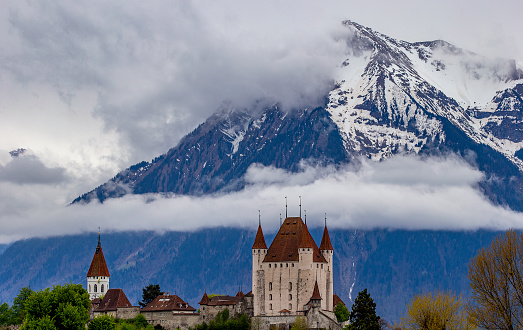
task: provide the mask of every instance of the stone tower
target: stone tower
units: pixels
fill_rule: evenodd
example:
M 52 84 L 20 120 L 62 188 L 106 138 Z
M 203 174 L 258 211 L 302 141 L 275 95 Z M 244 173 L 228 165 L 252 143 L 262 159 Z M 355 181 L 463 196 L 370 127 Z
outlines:
M 100 232 L 98 238 L 98 244 L 90 266 L 89 270 L 87 274 L 87 289 L 91 300 L 98 298 L 106 293 L 109 288 L 109 280 L 110 276 L 102 250 L 100 238 Z
M 268 249 L 265 243 L 261 226 L 259 225 L 253 248 L 253 291 L 254 316 L 262 315 L 275 316 L 287 313 L 295 314 L 305 309 L 305 305 L 309 302 L 316 290 L 323 299 L 317 301 L 323 310 L 333 311 L 333 251 L 326 225 L 319 249 L 314 241 L 306 225 L 300 217 L 288 217 L 282 224 L 276 236 Z

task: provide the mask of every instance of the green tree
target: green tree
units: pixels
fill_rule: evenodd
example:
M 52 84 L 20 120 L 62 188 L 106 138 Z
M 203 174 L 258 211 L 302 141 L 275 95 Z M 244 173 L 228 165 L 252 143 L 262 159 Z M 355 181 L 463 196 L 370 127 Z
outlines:
M 298 316 L 295 321 L 292 325 L 290 329 L 293 330 L 305 330 L 309 329 L 306 318 L 303 316 Z
M 350 319 L 350 313 L 345 305 L 346 304 L 344 304 L 340 302 L 335 307 L 335 308 L 334 312 L 338 322 L 344 322 Z
M 25 303 L 25 316 L 24 323 L 21 329 L 32 329 L 35 327 L 55 328 L 60 330 L 73 329 L 84 330 L 89 317 L 90 300 L 87 292 L 80 284 L 67 284 L 62 286 L 60 285 L 54 286 L 52 290 L 48 288 L 44 290 L 35 292 L 29 297 Z
M 6 303 L 2 303 L 4 304 L 0 305 L 0 325 L 11 325 L 12 315 L 12 311 L 8 304 Z
M 18 325 L 22 323 L 25 317 L 25 310 L 24 308 L 26 303 L 29 298 L 34 292 L 30 287 L 24 287 L 20 289 L 20 290 L 18 295 L 14 298 L 12 307 L 11 308 L 11 317 L 10 324 Z
M 350 319 L 349 330 L 380 330 L 379 316 L 377 316 L 375 311 L 376 305 L 370 295 L 367 291 L 367 289 L 365 289 L 359 293 L 352 307 L 350 315 Z
M 469 321 L 468 314 L 465 309 L 465 302 L 461 296 L 456 297 L 455 294 L 438 292 L 437 294 L 430 294 L 416 295 L 407 307 L 406 317 L 402 318 L 402 328 L 409 329 L 433 330 L 448 329 L 476 329 Z
M 90 321 L 88 326 L 88 330 L 112 330 L 116 329 L 116 323 L 115 319 L 111 316 L 107 315 L 102 315 L 97 317 Z
M 142 301 L 139 302 L 140 307 L 143 308 L 148 304 L 153 301 L 156 297 L 162 294 L 159 284 L 149 284 L 149 285 L 142 289 L 143 294 L 142 295 Z

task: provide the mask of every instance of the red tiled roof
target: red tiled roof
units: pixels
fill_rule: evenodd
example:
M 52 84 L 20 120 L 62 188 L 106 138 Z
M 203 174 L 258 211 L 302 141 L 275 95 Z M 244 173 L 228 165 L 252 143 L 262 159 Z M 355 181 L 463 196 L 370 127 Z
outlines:
M 258 228 L 254 243 L 252 249 L 267 249 L 267 247 L 262 230 L 261 223 Z
M 203 305 L 201 301 L 199 305 L 218 306 L 226 306 L 235 305 L 244 297 L 232 296 L 214 296 L 210 298 L 207 299 L 209 299 L 208 303 L 204 304 Z
M 198 303 L 201 305 L 207 305 L 209 303 L 209 299 L 207 294 L 205 293 L 207 292 L 205 292 L 200 302 Z
M 329 234 L 327 228 L 327 226 L 325 226 L 321 243 L 319 249 L 322 250 L 333 250 L 332 244 L 331 243 Z
M 263 262 L 299 261 L 299 256 L 298 251 L 299 247 L 312 248 L 313 250 L 313 262 L 326 262 L 325 258 L 321 255 L 317 246 L 301 218 L 297 217 L 290 217 L 285 219 L 276 236 L 271 244 L 265 257 Z
M 240 290 L 236 295 L 236 297 L 240 297 L 240 298 L 244 296 L 244 293 Z
M 342 303 L 344 306 L 345 304 L 337 294 L 334 294 L 333 297 L 333 305 L 336 306 L 340 303 Z
M 279 313 L 291 313 L 291 311 L 286 309 L 282 309 L 284 310 L 279 311 Z
M 94 310 L 98 312 L 109 311 L 113 311 L 118 308 L 125 307 L 133 307 L 129 301 L 124 293 L 122 289 L 109 289 L 101 301 L 99 307 Z
M 314 248 L 316 245 L 308 229 L 306 224 L 304 224 L 304 227 L 303 227 L 301 239 L 298 247 L 301 248 Z
M 253 296 L 252 290 L 248 292 L 245 296 L 251 297 L 252 296 Z
M 159 295 L 151 302 L 147 306 L 142 309 L 142 311 L 178 311 L 193 312 L 197 310 L 191 306 L 186 302 L 176 295 Z
M 311 300 L 322 300 L 319 290 L 318 284 L 316 280 L 313 293 L 310 299 Z
M 98 242 L 98 246 L 97 247 L 94 255 L 88 272 L 86 276 L 88 277 L 95 276 L 105 276 L 109 277 L 110 276 L 105 260 L 102 250 L 100 242 Z

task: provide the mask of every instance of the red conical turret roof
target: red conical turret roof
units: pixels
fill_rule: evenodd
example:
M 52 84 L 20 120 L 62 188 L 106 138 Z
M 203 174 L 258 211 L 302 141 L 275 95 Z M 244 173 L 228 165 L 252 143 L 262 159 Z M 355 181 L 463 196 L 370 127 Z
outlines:
M 319 249 L 322 250 L 333 250 L 332 244 L 331 243 L 329 234 L 327 228 L 327 226 L 325 226 L 321 243 Z
M 94 255 L 88 272 L 86 277 L 90 277 L 105 276 L 110 277 L 110 276 L 102 250 L 100 240 L 98 240 L 98 244 Z
M 200 302 L 199 301 L 199 305 L 208 305 L 209 303 L 209 298 L 207 294 L 205 293 L 207 292 L 205 292 Z
M 298 248 L 314 248 L 316 245 L 309 231 L 308 230 L 306 223 L 305 223 L 303 227 L 302 234 Z
M 316 280 L 315 283 L 315 284 L 312 296 L 311 296 L 310 300 L 322 300 L 319 290 L 318 284 Z
M 252 247 L 252 249 L 267 249 L 267 247 L 262 230 L 261 225 L 261 223 L 258 228 L 254 243 Z

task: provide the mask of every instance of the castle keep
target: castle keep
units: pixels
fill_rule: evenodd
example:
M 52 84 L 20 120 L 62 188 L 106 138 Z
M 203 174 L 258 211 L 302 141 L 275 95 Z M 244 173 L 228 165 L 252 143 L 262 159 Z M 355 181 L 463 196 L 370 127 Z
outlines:
M 310 328 L 316 328 L 337 329 L 341 328 L 334 315 L 333 272 L 333 250 L 328 231 L 325 224 L 322 240 L 318 249 L 306 225 L 300 217 L 288 217 L 283 222 L 271 245 L 267 248 L 260 223 L 252 249 L 252 281 L 253 311 L 254 317 L 260 319 L 265 328 L 270 325 L 277 325 L 287 328 L 294 322 L 297 316 L 305 316 Z

